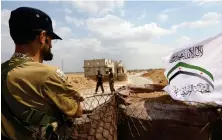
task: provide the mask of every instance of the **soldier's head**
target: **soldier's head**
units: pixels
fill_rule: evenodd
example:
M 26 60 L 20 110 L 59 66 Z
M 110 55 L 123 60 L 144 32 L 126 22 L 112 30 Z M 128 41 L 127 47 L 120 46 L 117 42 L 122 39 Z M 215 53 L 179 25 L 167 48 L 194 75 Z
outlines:
M 109 72 L 112 72 L 112 68 L 109 68 Z
M 27 53 L 30 55 L 36 56 L 37 55 L 42 60 L 49 61 L 53 59 L 53 55 L 51 52 L 51 48 L 52 46 L 51 41 L 54 39 L 60 39 L 61 41 L 61 38 L 53 32 L 52 21 L 50 17 L 45 13 L 44 12 L 34 8 L 26 7 L 19 7 L 11 12 L 11 13 L 9 21 L 10 34 L 13 40 L 16 45 L 16 51 L 20 52 L 21 53 Z

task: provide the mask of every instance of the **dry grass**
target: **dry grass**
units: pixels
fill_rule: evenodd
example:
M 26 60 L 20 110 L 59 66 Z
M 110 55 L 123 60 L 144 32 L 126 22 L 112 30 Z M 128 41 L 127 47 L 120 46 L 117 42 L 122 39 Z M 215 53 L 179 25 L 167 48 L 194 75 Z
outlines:
M 142 75 L 144 77 L 149 78 L 153 81 L 153 85 L 154 84 L 166 85 L 165 86 L 169 83 L 168 82 L 164 74 L 164 69 L 153 69 L 151 70 L 150 70 L 146 73 Z

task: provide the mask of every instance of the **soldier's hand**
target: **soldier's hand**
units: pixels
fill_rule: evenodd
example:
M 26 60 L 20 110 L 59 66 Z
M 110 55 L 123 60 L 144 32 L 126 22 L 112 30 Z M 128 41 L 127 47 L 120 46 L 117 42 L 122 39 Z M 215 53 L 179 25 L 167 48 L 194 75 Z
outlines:
M 74 95 L 74 99 L 78 101 L 79 102 L 85 101 L 84 100 L 83 96 L 80 95 L 82 94 L 77 93 L 75 94 Z
M 79 102 L 83 102 L 84 100 L 84 99 L 81 95 L 78 100 Z
M 83 106 L 80 102 L 77 110 L 77 111 L 75 115 L 75 117 L 81 117 L 83 113 Z

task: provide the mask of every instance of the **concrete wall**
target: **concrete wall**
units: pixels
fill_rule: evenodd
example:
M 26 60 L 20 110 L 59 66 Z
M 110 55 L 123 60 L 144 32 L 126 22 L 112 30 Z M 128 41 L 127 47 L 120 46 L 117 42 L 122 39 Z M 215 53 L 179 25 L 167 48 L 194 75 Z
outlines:
M 123 63 L 120 61 L 116 61 L 109 59 L 95 59 L 91 60 L 84 60 L 84 73 L 85 77 L 87 77 L 95 80 L 96 74 L 97 76 L 97 72 L 99 69 L 104 76 L 104 81 L 106 81 L 108 80 L 108 76 L 107 73 L 111 67 L 114 74 L 115 74 L 115 78 L 119 81 L 123 81 L 127 80 L 126 70 L 123 66 Z M 118 78 L 117 75 L 117 68 L 118 70 Z
M 98 70 L 100 70 L 102 74 L 105 74 L 105 59 L 95 59 L 93 60 L 84 60 L 84 70 L 85 76 L 89 76 L 96 75 Z
M 118 75 L 117 80 L 120 81 L 127 81 L 128 77 L 127 79 L 127 74 L 125 73 L 121 73 L 119 74 Z
M 92 60 L 84 60 L 84 70 L 85 76 L 91 76 L 96 75 L 98 70 L 100 70 L 103 75 L 107 73 L 105 72 L 109 70 L 109 69 L 110 68 L 112 68 L 114 72 L 114 63 L 115 61 L 107 59 L 94 59 Z M 108 69 L 107 67 L 109 67 Z
M 84 67 L 101 67 L 105 66 L 105 59 L 95 59 L 91 60 L 84 60 Z

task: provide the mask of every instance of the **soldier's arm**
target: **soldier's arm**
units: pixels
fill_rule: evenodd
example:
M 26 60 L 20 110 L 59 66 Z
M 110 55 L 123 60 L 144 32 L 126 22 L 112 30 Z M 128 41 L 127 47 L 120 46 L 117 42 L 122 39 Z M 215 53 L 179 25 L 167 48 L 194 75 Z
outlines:
M 73 89 L 72 85 L 68 83 L 66 76 L 60 71 L 55 71 L 54 73 L 53 71 L 42 85 L 42 91 L 43 95 L 49 99 L 53 104 L 65 114 L 70 117 L 72 117 L 77 116 L 77 117 L 82 115 L 82 108 L 80 104 L 81 101 L 83 101 L 83 99 L 78 92 L 77 92 Z

